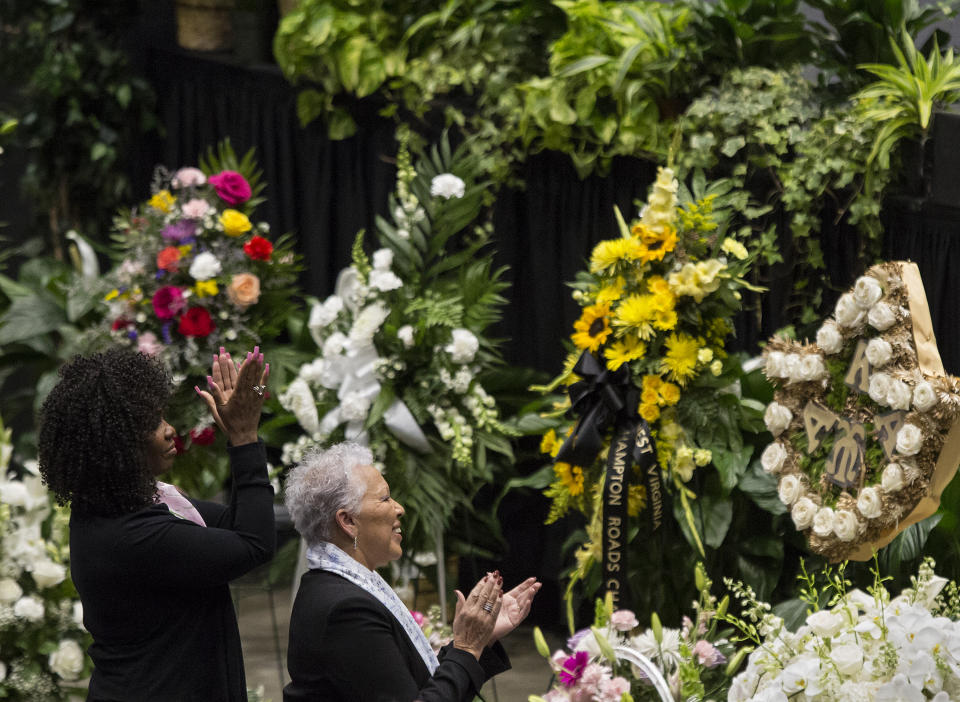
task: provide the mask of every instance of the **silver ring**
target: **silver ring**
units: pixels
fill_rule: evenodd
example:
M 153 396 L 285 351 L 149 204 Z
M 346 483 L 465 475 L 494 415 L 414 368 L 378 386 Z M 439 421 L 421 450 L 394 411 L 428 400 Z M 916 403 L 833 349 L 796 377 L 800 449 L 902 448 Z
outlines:
M 482 609 L 488 613 L 492 613 L 493 607 L 493 605 L 489 602 L 487 602 L 482 605 Z
M 255 385 L 254 384 L 253 389 L 256 394 L 261 397 L 263 396 L 266 389 L 266 385 Z

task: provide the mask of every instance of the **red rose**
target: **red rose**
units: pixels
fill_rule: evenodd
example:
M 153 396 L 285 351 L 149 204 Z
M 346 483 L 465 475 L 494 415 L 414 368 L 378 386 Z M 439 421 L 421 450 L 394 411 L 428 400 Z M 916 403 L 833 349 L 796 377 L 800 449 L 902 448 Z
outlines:
M 273 250 L 273 247 L 270 241 L 258 235 L 254 235 L 251 239 L 243 245 L 243 249 L 250 259 L 257 260 L 269 261 Z
M 152 302 L 155 313 L 159 319 L 166 320 L 172 319 L 178 314 L 185 304 L 182 293 L 179 288 L 172 286 L 164 286 L 157 290 L 152 299 Z
M 178 332 L 184 336 L 205 337 L 209 335 L 215 327 L 208 310 L 203 307 L 191 307 L 181 316 L 179 321 Z
M 203 446 L 210 445 L 214 443 L 216 437 L 214 428 L 209 426 L 199 431 L 195 428 L 190 430 L 190 436 L 192 444 Z
M 208 182 L 213 185 L 218 195 L 223 201 L 232 206 L 235 206 L 243 203 L 250 199 L 252 192 L 251 187 L 244 177 L 239 172 L 227 170 L 208 178 Z

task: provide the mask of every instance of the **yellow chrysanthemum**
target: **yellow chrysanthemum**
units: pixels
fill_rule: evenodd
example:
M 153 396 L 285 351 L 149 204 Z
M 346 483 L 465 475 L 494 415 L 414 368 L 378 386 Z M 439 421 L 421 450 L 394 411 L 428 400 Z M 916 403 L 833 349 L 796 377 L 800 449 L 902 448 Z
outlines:
M 699 348 L 698 340 L 681 333 L 674 333 L 669 336 L 665 343 L 666 352 L 661 360 L 661 370 L 682 386 L 695 375 L 697 363 L 697 352 Z
M 540 446 L 540 452 L 551 456 L 552 457 L 556 456 L 563 442 L 559 440 L 554 429 L 550 429 L 543 437 Z
M 653 323 L 654 327 L 662 331 L 670 331 L 676 327 L 678 320 L 678 315 L 674 309 L 670 309 L 668 310 L 658 310 L 654 318 Z
M 584 489 L 584 480 L 583 471 L 580 466 L 575 466 L 562 462 L 554 463 L 553 470 L 557 477 L 572 496 L 576 496 L 582 494 Z
M 645 420 L 652 423 L 658 419 L 660 415 L 660 410 L 658 404 L 648 404 L 644 403 L 639 406 L 639 415 Z
M 629 262 L 636 260 L 640 254 L 640 246 L 636 240 L 623 238 L 601 241 L 593 250 L 591 255 L 590 270 L 595 273 L 602 272 L 613 267 L 620 261 Z
M 606 349 L 604 353 L 607 360 L 607 365 L 610 370 L 616 370 L 625 363 L 635 360 L 644 356 L 647 349 L 645 344 L 635 337 L 629 336 L 619 340 Z
M 660 389 L 660 396 L 664 403 L 668 405 L 675 405 L 679 400 L 681 395 L 679 386 L 672 383 L 663 383 Z
M 175 199 L 169 191 L 165 190 L 160 190 L 149 199 L 148 204 L 155 209 L 164 213 L 169 213 L 175 203 Z
M 625 289 L 625 279 L 619 275 L 615 281 L 601 288 L 596 295 L 596 303 L 602 303 L 607 302 L 611 303 L 620 299 Z
M 197 281 L 194 286 L 194 291 L 198 298 L 209 297 L 213 297 L 217 295 L 219 291 L 216 281 L 211 279 L 212 280 L 201 281 Z
M 654 336 L 653 322 L 656 314 L 656 308 L 654 304 L 654 295 L 631 295 L 618 306 L 616 310 L 613 323 L 618 326 L 632 329 L 641 340 L 648 340 Z
M 248 217 L 240 211 L 232 209 L 226 209 L 221 215 L 219 219 L 226 235 L 233 237 L 237 237 L 242 235 L 252 229 L 252 225 Z
M 640 514 L 646 505 L 646 491 L 645 486 L 641 484 L 629 486 L 628 495 L 628 515 L 634 517 Z
M 573 342 L 578 348 L 594 352 L 604 343 L 611 332 L 611 329 L 608 318 L 610 311 L 609 303 L 590 305 L 584 309 L 580 319 L 574 323 L 575 332 L 571 338 Z

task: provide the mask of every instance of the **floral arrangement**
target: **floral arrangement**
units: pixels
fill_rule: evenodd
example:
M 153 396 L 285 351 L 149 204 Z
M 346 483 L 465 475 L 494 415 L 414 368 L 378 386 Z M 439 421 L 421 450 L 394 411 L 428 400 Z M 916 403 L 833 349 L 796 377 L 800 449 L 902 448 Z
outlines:
M 436 654 L 453 639 L 452 627 L 444 621 L 443 613 L 438 603 L 429 607 L 426 614 L 416 610 L 411 610 L 411 614 L 427 638 L 433 650 Z
M 719 700 L 724 698 L 734 672 L 741 663 L 747 652 L 740 653 L 720 628 L 729 602 L 728 596 L 719 602 L 710 592 L 711 584 L 701 563 L 696 565 L 695 576 L 700 595 L 694 606 L 693 618 L 684 616 L 681 629 L 664 628 L 655 612 L 649 628 L 641 629 L 635 613 L 625 609 L 614 610 L 610 601 L 597 600 L 594 626 L 576 632 L 567 642 L 568 651 L 559 650 L 551 654 L 539 629 L 535 630 L 535 639 L 538 650 L 548 661 L 557 680 L 544 696 L 529 696 L 529 702 L 627 702 L 661 699 L 648 674 L 623 658 L 613 647 L 630 647 L 656 665 L 675 700 Z
M 299 265 L 289 235 L 271 240 L 268 224 L 250 220 L 263 186 L 251 150 L 238 162 L 228 142 L 221 145 L 216 156 L 211 149 L 200 168 L 186 167 L 172 173 L 158 167 L 152 197 L 144 204 L 115 218 L 118 263 L 105 278 L 107 312 L 99 341 L 108 335 L 110 342 L 126 344 L 161 359 L 173 375 L 178 389 L 168 419 L 176 427 L 183 450 L 210 445 L 215 441 L 215 431 L 205 409 L 191 388 L 208 374 L 211 354 L 221 347 L 248 349 L 280 332 L 291 307 Z M 181 470 L 183 479 L 203 493 L 220 488 L 217 479 L 202 487 L 190 476 L 194 469 Z
M 82 607 L 69 576 L 68 510 L 55 504 L 44 487 L 34 462 L 26 462 L 26 473 L 22 479 L 9 475 L 12 447 L 9 429 L 5 429 L 0 421 L 0 697 L 13 700 L 49 701 L 66 699 L 70 691 L 68 684 L 88 675 L 93 666 L 84 653 L 91 640 L 82 623 Z
M 802 594 L 809 606 L 805 622 L 795 633 L 788 630 L 766 603 L 758 602 L 749 589 L 729 583 L 744 608 L 743 618 L 726 616 L 740 631 L 739 638 L 755 645 L 744 670 L 734 679 L 727 699 L 731 702 L 759 701 L 766 702 L 804 702 L 808 700 L 861 700 L 865 702 L 944 702 L 960 698 L 960 662 L 955 643 L 960 635 L 960 588 L 935 575 L 933 561 L 926 558 L 909 587 L 893 598 L 875 569 L 873 586 L 866 591 L 849 589 L 842 564 L 835 571 L 827 568 L 825 586 L 818 585 L 818 578 L 804 574 L 806 581 Z
M 944 374 L 936 349 L 922 288 L 914 264 L 888 263 L 872 267 L 837 303 L 835 313 L 818 331 L 815 344 L 774 337 L 765 350 L 765 373 L 778 389 L 763 418 L 774 439 L 761 454 L 763 469 L 778 478 L 779 497 L 788 508 L 796 528 L 806 533 L 811 549 L 835 561 L 845 558 L 869 559 L 872 550 L 887 543 L 899 530 L 936 511 L 940 492 L 956 470 L 955 449 L 940 461 L 960 411 L 960 386 L 957 379 Z
M 628 225 L 617 210 L 620 237 L 598 243 L 590 256 L 589 271 L 579 274 L 573 295 L 583 309 L 570 340 L 575 348 L 568 356 L 563 373 L 543 390 L 552 391 L 580 380 L 574 371 L 580 354 L 592 353 L 609 372 L 627 370 L 637 401 L 636 410 L 649 427 L 663 479 L 685 515 L 687 537 L 702 556 L 705 547 L 690 506 L 696 495 L 690 484 L 696 472 L 715 462 L 724 467 L 725 496 L 747 467 L 752 449 L 744 444 L 741 431 L 747 415 L 758 411 L 736 393 L 743 372 L 740 360 L 730 357 L 724 347 L 733 330 L 732 317 L 742 307 L 741 290 L 754 288 L 746 279 L 755 258 L 740 241 L 723 233 L 727 214 L 712 193 L 695 198 L 681 188 L 671 169 L 662 167 L 638 218 Z M 590 466 L 554 461 L 554 479 L 544 493 L 551 501 L 548 524 L 575 509 L 588 519 L 587 541 L 577 552 L 578 566 L 570 585 L 594 572 L 601 555 L 600 494 L 603 478 L 602 464 L 609 445 L 609 433 L 598 457 Z M 540 450 L 555 459 L 573 428 L 569 400 L 558 407 L 555 416 L 567 415 L 543 436 Z M 628 514 L 637 518 L 647 507 L 647 490 L 634 464 L 634 479 L 628 489 Z
M 391 198 L 392 221 L 378 219 L 378 247 L 370 257 L 364 252 L 362 231 L 353 249 L 353 263 L 340 273 L 334 294 L 312 306 L 307 324 L 318 354 L 280 394 L 280 404 L 295 416 L 302 433 L 283 447 L 283 463 L 296 463 L 308 447 L 350 439 L 368 443 L 396 498 L 408 509 L 404 527 L 406 551 L 432 550 L 458 507 L 469 511 L 473 495 L 481 485 L 494 482 L 493 453 L 512 460 L 509 429 L 500 421 L 496 400 L 484 389 L 483 377 L 499 363 L 495 343 L 484 335 L 488 326 L 498 319 L 506 285 L 481 250 L 489 240 L 490 226 L 484 223 L 464 231 L 481 213 L 484 184 L 475 180 L 476 163 L 460 149 L 452 155 L 445 141 L 414 166 L 407 145 L 407 131 L 399 131 L 397 190 Z

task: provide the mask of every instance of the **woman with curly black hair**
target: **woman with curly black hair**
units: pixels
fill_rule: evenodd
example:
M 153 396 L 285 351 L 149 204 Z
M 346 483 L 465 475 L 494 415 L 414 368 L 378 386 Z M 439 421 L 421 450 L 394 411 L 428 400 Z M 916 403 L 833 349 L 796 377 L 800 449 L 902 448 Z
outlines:
M 233 485 L 229 505 L 198 501 L 158 488 L 157 476 L 170 469 L 176 454 L 174 429 L 162 418 L 172 388 L 164 368 L 151 358 L 122 348 L 73 360 L 60 369 L 60 380 L 42 405 L 39 435 L 40 474 L 60 503 L 71 505 L 70 539 L 72 576 L 84 607 L 84 624 L 94 638 L 89 652 L 94 664 L 87 700 L 119 702 L 231 702 L 247 700 L 239 633 L 228 584 L 232 580 L 271 558 L 274 550 L 273 492 L 267 476 L 265 452 L 257 433 L 269 368 L 257 348 L 238 367 L 223 349 L 214 358 L 209 392 L 198 392 L 227 438 Z

